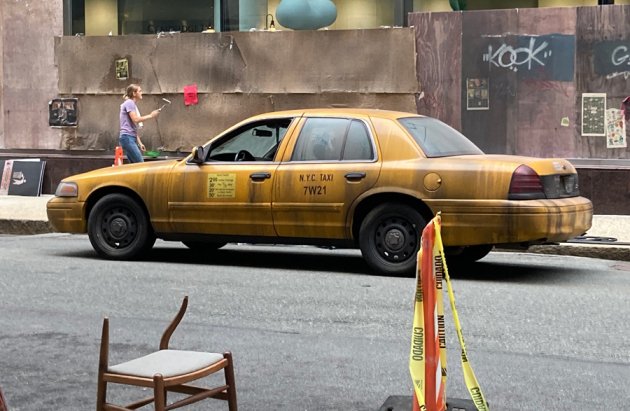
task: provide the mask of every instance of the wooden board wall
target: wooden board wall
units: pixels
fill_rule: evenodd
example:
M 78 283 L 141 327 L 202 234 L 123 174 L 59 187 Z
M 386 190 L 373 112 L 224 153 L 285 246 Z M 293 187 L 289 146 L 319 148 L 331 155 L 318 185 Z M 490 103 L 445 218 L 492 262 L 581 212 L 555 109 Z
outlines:
M 460 91 L 461 81 L 461 49 L 462 13 L 458 12 L 451 13 L 413 13 L 409 15 L 409 25 L 415 27 L 417 56 L 416 69 L 418 84 L 417 113 L 437 118 L 456 128 L 461 130 L 461 95 Z
M 581 113 L 581 93 L 607 93 L 607 108 L 619 108 L 623 99 L 630 94 L 630 6 L 617 5 L 600 7 L 582 7 L 577 9 L 577 53 L 578 57 L 576 82 L 577 96 L 575 103 L 575 109 L 576 113 Z M 630 148 L 618 148 L 612 149 L 606 148 L 606 138 L 597 136 L 587 137 L 579 135 L 581 128 L 576 128 L 575 134 L 578 141 L 577 156 L 583 158 L 630 158 Z M 615 66 L 610 64 L 612 51 L 619 45 L 625 48 L 625 53 L 620 54 L 616 60 L 622 64 Z M 577 117 L 580 125 L 581 118 Z
M 630 94 L 630 5 L 602 6 L 495 10 L 435 13 L 411 13 L 409 22 L 416 27 L 416 45 L 418 54 L 416 66 L 419 89 L 430 97 L 424 101 L 418 100 L 418 112 L 437 117 L 462 131 L 486 152 L 552 157 L 613 159 L 630 158 L 630 148 L 607 149 L 605 137 L 586 137 L 581 135 L 581 93 L 607 93 L 607 107 L 619 108 L 622 99 Z M 467 106 L 467 79 L 487 79 L 489 86 L 489 110 L 469 110 Z M 454 116 L 453 112 L 461 112 L 461 119 Z M 453 80 L 459 78 L 459 86 Z

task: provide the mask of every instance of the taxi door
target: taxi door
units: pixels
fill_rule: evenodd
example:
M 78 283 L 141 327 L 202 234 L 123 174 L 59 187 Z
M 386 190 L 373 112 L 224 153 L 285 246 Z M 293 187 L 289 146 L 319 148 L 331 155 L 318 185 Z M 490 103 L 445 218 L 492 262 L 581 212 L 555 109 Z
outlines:
M 349 227 L 349 210 L 356 198 L 376 184 L 380 171 L 380 164 L 377 160 L 376 150 L 369 122 L 365 119 L 322 117 L 310 117 L 300 120 L 299 134 L 287 149 L 283 159 L 276 171 L 272 202 L 272 212 L 277 235 L 284 237 L 324 238 L 339 239 L 350 238 L 351 234 Z
M 283 139 L 290 126 L 291 118 L 259 121 L 240 127 L 206 146 L 203 155 L 205 159 L 201 164 L 190 162 L 183 162 L 174 168 L 170 184 L 168 207 L 172 230 L 176 233 L 188 233 L 257 236 L 275 236 L 271 211 L 271 199 L 274 176 L 279 163 L 275 158 L 284 150 Z

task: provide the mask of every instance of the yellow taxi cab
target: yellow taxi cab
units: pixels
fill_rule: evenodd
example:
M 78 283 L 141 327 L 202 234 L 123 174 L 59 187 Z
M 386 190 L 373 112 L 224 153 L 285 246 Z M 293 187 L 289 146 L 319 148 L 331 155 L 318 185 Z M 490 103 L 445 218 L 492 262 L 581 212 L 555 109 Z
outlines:
M 370 109 L 306 109 L 259 114 L 235 125 L 202 146 L 195 147 L 187 158 L 110 167 L 64 178 L 47 206 L 48 218 L 58 232 L 87 233 L 96 253 L 107 259 L 135 259 L 149 250 L 157 239 L 182 242 L 195 252 L 210 252 L 230 242 L 316 245 L 360 248 L 364 259 L 375 272 L 387 275 L 401 275 L 413 272 L 422 229 L 436 213 L 441 212 L 445 247 L 459 262 L 482 259 L 496 245 L 527 245 L 561 241 L 583 234 L 592 224 L 592 202 L 579 195 L 577 171 L 566 159 L 546 159 L 506 155 L 487 155 L 456 130 L 435 119 L 410 113 Z

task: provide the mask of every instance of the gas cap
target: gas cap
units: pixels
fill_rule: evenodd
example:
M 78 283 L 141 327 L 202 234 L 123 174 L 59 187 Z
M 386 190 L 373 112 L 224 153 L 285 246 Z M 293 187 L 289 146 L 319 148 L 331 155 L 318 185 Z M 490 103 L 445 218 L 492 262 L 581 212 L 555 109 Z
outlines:
M 424 178 L 424 186 L 426 190 L 431 191 L 436 191 L 441 186 L 442 180 L 440 176 L 436 173 L 428 173 Z

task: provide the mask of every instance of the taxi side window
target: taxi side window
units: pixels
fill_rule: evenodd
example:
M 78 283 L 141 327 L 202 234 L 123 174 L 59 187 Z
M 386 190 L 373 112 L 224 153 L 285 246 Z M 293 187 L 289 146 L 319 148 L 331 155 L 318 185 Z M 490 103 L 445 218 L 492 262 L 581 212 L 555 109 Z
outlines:
M 365 124 L 357 120 L 353 120 L 348 131 L 343 156 L 343 160 L 349 161 L 350 160 L 371 160 L 374 158 L 372 144 L 368 133 Z
M 292 120 L 291 118 L 281 118 L 255 122 L 246 125 L 224 136 L 212 144 L 207 160 L 214 161 L 273 161 L 277 150 L 289 127 Z
M 301 131 L 292 156 L 292 161 L 339 161 L 368 160 L 373 158 L 373 152 L 371 142 L 365 126 L 362 122 L 356 120 L 337 118 L 308 118 Z

